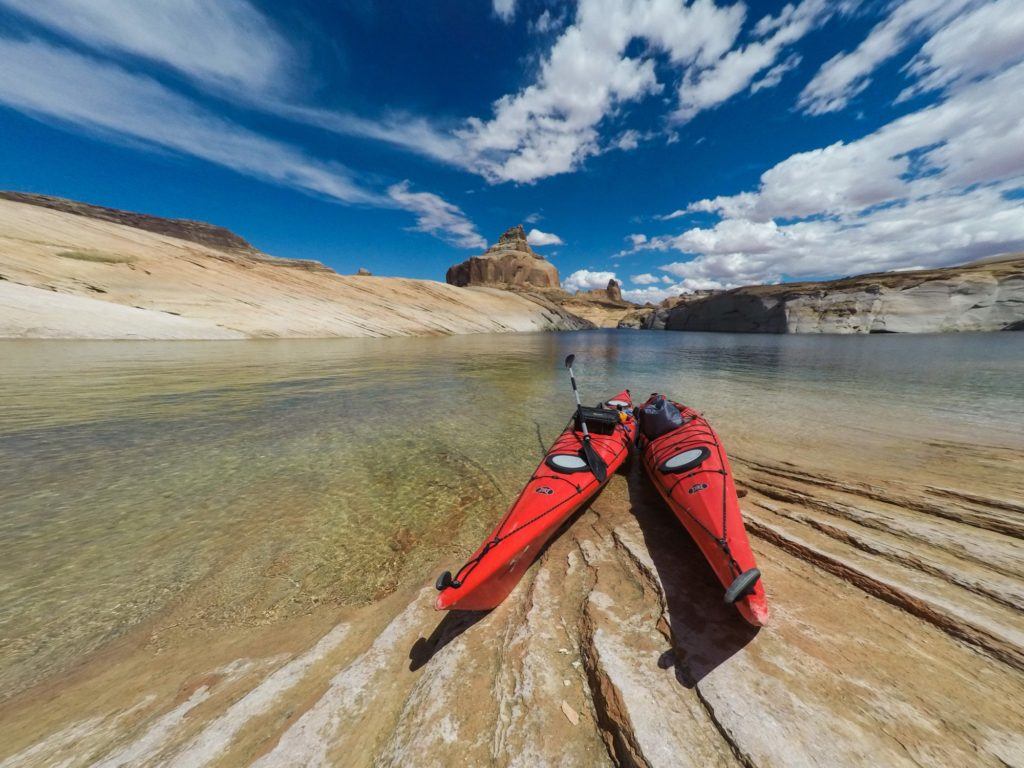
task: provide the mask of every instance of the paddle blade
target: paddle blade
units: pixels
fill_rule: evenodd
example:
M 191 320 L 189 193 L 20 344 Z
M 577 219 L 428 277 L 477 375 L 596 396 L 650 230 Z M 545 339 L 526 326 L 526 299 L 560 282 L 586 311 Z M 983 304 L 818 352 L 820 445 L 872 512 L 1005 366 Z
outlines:
M 569 354 L 565 359 L 564 364 L 567 369 L 572 367 L 575 358 L 575 354 Z
M 607 465 L 592 446 L 589 439 L 584 439 L 582 449 L 583 456 L 586 461 L 589 468 L 599 482 L 604 483 L 607 478 Z

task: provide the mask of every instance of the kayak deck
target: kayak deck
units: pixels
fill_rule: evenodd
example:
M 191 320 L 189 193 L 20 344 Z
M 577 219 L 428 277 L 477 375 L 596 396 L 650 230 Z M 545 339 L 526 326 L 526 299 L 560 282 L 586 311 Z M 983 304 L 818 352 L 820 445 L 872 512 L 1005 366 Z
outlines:
M 675 403 L 683 417 L 684 424 L 650 441 L 642 435 L 639 440 L 644 468 L 653 484 L 696 543 L 721 584 L 728 591 L 731 586 L 739 593 L 732 602 L 747 621 L 756 626 L 764 626 L 770 617 L 767 598 L 745 528 L 728 458 L 718 436 L 701 414 L 691 408 Z
M 553 444 L 509 510 L 484 542 L 454 576 L 445 582 L 445 574 L 438 582 L 439 594 L 436 603 L 437 609 L 487 610 L 495 607 L 505 599 L 559 528 L 606 484 L 599 480 L 581 458 L 584 437 L 574 417 Z M 625 403 L 629 406 L 603 406 L 616 419 L 605 434 L 591 431 L 590 444 L 606 465 L 608 478 L 622 465 L 630 451 L 636 432 L 628 391 L 624 391 L 605 402 Z

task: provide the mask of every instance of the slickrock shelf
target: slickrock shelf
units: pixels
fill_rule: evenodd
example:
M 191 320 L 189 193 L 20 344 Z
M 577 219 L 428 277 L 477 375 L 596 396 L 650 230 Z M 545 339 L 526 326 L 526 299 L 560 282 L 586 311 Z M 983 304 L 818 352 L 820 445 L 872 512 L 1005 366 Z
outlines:
M 46 689 L 29 691 L 3 706 L 10 755 L 4 766 L 67 765 L 266 765 L 735 766 L 1016 765 L 1024 758 L 1024 715 L 1010 703 L 1024 699 L 1024 576 L 1019 555 L 1019 516 L 1012 503 L 974 487 L 901 486 L 891 497 L 888 483 L 745 456 L 734 460 L 752 538 L 772 604 L 772 624 L 756 632 L 721 602 L 720 589 L 693 545 L 634 467 L 619 477 L 555 540 L 510 599 L 490 614 L 435 614 L 432 589 L 409 586 L 376 605 L 311 620 L 270 644 L 244 638 L 191 655 L 187 646 L 168 651 L 159 673 L 123 691 L 133 666 L 153 663 L 145 632 L 125 649 L 79 671 L 57 704 L 47 702 Z

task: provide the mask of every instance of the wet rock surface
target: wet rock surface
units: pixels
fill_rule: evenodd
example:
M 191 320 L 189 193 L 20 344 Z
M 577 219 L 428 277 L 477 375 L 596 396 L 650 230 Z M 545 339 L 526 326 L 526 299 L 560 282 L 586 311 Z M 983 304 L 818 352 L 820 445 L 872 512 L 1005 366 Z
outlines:
M 892 482 L 881 475 L 836 474 L 813 467 L 740 454 L 732 458 L 749 529 L 772 606 L 772 624 L 755 631 L 721 600 L 721 589 L 693 544 L 633 464 L 566 527 L 506 602 L 490 613 L 435 613 L 432 588 L 413 584 L 375 605 L 314 616 L 271 640 L 254 634 L 227 642 L 207 638 L 158 651 L 147 644 L 147 631 L 65 679 L 38 687 L 0 705 L 0 764 L 7 766 L 65 765 L 622 766 L 1004 766 L 1024 763 L 1024 713 L 1012 703 L 1024 700 L 1024 566 L 1019 555 L 1024 523 L 1017 480 L 1001 471 L 999 483 Z M 994 454 L 987 460 L 998 469 L 1020 456 Z

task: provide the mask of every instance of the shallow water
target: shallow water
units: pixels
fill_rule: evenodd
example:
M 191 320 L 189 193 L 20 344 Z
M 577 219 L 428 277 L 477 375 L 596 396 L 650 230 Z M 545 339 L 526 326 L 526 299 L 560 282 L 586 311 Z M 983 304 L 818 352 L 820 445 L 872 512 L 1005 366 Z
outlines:
M 733 452 L 766 441 L 803 458 L 827 451 L 887 450 L 921 441 L 975 441 L 1019 450 L 1024 442 L 1024 334 L 839 337 L 598 331 L 583 333 L 373 340 L 206 342 L 6 342 L 0 351 L 0 700 L 173 607 L 184 607 L 195 627 L 261 625 L 327 605 L 372 602 L 408 580 L 430 581 L 438 560 L 460 562 L 513 496 L 573 407 L 561 359 L 573 351 L 584 400 L 595 401 L 628 385 L 638 397 L 657 388 L 705 410 Z

